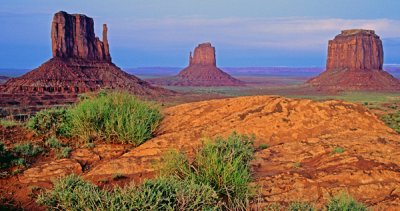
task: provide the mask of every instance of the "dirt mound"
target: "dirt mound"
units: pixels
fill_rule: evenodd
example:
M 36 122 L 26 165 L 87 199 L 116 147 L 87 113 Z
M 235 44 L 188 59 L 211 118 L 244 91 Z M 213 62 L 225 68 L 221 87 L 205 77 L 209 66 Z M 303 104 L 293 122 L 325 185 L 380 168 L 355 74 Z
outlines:
M 255 145 L 258 149 L 253 164 L 255 181 L 260 187 L 261 205 L 274 202 L 283 203 L 299 200 L 313 202 L 320 206 L 332 195 L 342 190 L 346 190 L 356 198 L 372 207 L 387 210 L 400 206 L 400 154 L 398 150 L 400 143 L 400 136 L 386 126 L 364 107 L 360 105 L 338 101 L 316 102 L 308 100 L 296 100 L 270 96 L 257 96 L 207 101 L 180 105 L 165 110 L 165 117 L 155 138 L 113 160 L 99 164 L 83 175 L 88 179 L 108 178 L 117 172 L 131 177 L 147 177 L 156 173 L 156 164 L 161 158 L 163 153 L 172 148 L 182 150 L 191 156 L 201 146 L 203 137 L 227 136 L 233 131 L 246 134 L 254 134 L 257 138 Z M 261 145 L 269 145 L 268 149 L 262 149 Z
M 228 74 L 224 72 L 216 66 L 215 48 L 209 43 L 203 43 L 198 45 L 195 49 L 194 54 L 190 53 L 189 60 L 189 66 L 182 70 L 177 76 L 168 78 L 163 78 L 153 79 L 147 80 L 151 83 L 162 85 L 173 86 L 236 86 L 243 86 L 244 82 L 234 78 Z
M 345 30 L 334 39 L 329 41 L 326 71 L 322 73 L 318 76 L 308 81 L 309 84 L 316 87 L 320 90 L 334 91 L 355 90 L 400 90 L 400 81 L 389 74 L 382 69 L 383 65 L 383 46 L 379 36 L 372 30 L 352 29 L 354 30 Z

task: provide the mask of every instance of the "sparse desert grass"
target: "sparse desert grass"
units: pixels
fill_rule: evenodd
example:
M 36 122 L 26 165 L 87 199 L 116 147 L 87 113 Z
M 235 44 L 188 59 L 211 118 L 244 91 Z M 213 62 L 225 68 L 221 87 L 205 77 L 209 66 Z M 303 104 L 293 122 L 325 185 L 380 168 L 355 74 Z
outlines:
M 249 184 L 251 180 L 250 167 L 250 161 L 253 157 L 252 139 L 247 136 L 238 135 L 234 133 L 226 139 L 218 138 L 213 142 L 209 141 L 205 142 L 204 147 L 200 149 L 193 163 L 189 163 L 185 155 L 177 152 L 171 151 L 165 160 L 163 175 L 157 179 L 145 181 L 142 185 L 131 185 L 124 188 L 115 188 L 110 191 L 101 189 L 96 186 L 86 182 L 78 176 L 70 175 L 56 182 L 53 190 L 39 195 L 37 202 L 51 209 L 72 210 L 225 210 L 230 209 L 245 210 L 250 196 L 250 188 Z M 112 179 L 120 177 L 117 173 Z
M 165 161 L 165 166 L 161 168 L 162 174 L 172 176 L 184 180 L 192 181 L 198 184 L 204 184 L 212 187 L 223 201 L 227 208 L 245 209 L 251 195 L 251 188 L 249 184 L 252 180 L 250 170 L 250 162 L 253 158 L 254 150 L 252 144 L 254 138 L 247 136 L 234 133 L 226 139 L 220 137 L 213 141 L 207 140 L 202 148 L 198 152 L 193 163 L 189 163 L 188 159 L 183 154 L 176 152 L 170 152 Z
M 27 124 L 28 128 L 32 130 L 36 133 L 42 135 L 52 135 L 70 137 L 71 135 L 71 131 L 70 118 L 68 110 L 63 108 L 53 108 L 49 109 L 40 111 L 30 118 Z
M 348 193 L 343 192 L 331 198 L 327 205 L 326 206 L 326 210 L 329 211 L 366 211 L 368 210 L 364 204 L 358 202 L 349 195 Z
M 22 123 L 12 120 L 4 119 L 0 119 L 0 125 L 6 128 L 8 128 L 16 126 L 21 124 Z
M 258 147 L 262 150 L 269 148 L 269 145 L 267 144 L 262 144 Z
M 72 148 L 61 142 L 57 137 L 53 136 L 52 136 L 46 140 L 45 145 L 49 147 L 54 150 L 58 159 L 64 158 L 68 158 L 70 155 L 71 150 L 72 152 Z
M 316 210 L 312 204 L 306 202 L 302 202 L 296 201 L 297 202 L 292 202 L 289 206 L 287 210 L 290 211 L 312 211 Z
M 173 178 L 162 178 L 146 181 L 140 186 L 131 185 L 124 188 L 116 188 L 110 191 L 103 190 L 85 181 L 79 177 L 74 175 L 70 175 L 55 182 L 54 188 L 51 192 L 43 193 L 38 196 L 37 202 L 48 207 L 49 209 L 60 210 L 214 210 L 218 207 L 217 194 L 208 186 L 191 183 L 182 182 Z
M 335 146 L 337 147 L 334 147 L 331 153 L 332 154 L 340 154 L 345 152 L 345 149 L 341 147 Z
M 27 127 L 39 134 L 51 136 L 78 137 L 87 144 L 94 140 L 113 141 L 138 145 L 151 138 L 154 131 L 163 117 L 156 105 L 139 100 L 134 96 L 127 93 L 107 92 L 101 92 L 94 96 L 86 96 L 81 102 L 74 106 L 67 109 L 63 108 L 44 110 L 39 112 L 29 120 Z
M 35 156 L 42 152 L 43 152 L 43 148 L 41 147 L 28 142 L 26 143 L 18 144 L 14 145 L 13 151 L 18 154 L 22 156 L 26 156 L 31 157 Z
M 43 152 L 43 148 L 40 147 L 31 143 L 16 144 L 14 147 L 6 148 L 5 144 L 2 142 L 0 142 L 0 169 L 3 169 L 15 166 L 22 168 L 27 166 L 27 158 L 33 157 Z M 17 173 L 21 170 L 16 168 L 14 173 Z
M 65 158 L 69 158 L 70 156 L 70 152 L 71 154 L 72 148 L 67 146 L 65 147 L 63 147 L 57 150 L 56 153 L 56 157 L 59 159 Z
M 397 132 L 400 133 L 400 110 L 396 110 L 398 111 L 394 113 L 387 114 L 381 117 L 381 118 L 385 123 L 385 124 L 393 129 Z
M 119 142 L 138 145 L 152 137 L 152 134 L 158 125 L 162 117 L 159 111 L 155 106 L 137 99 L 135 96 L 125 93 L 106 93 L 93 98 L 86 99 L 79 103 L 69 111 L 71 119 L 72 133 L 73 134 L 88 142 L 94 139 L 109 140 L 115 140 Z

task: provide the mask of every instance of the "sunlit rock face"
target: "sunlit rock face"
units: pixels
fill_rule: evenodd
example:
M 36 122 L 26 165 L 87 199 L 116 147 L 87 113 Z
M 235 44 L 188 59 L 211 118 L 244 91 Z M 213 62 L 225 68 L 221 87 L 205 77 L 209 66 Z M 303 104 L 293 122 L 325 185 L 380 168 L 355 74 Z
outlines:
M 320 90 L 335 91 L 358 90 L 400 90 L 400 81 L 382 69 L 383 65 L 383 55 L 384 55 L 381 38 L 372 30 L 354 29 L 351 30 L 344 30 L 332 40 L 329 41 L 328 48 L 328 54 L 327 58 L 326 71 L 306 82 Z

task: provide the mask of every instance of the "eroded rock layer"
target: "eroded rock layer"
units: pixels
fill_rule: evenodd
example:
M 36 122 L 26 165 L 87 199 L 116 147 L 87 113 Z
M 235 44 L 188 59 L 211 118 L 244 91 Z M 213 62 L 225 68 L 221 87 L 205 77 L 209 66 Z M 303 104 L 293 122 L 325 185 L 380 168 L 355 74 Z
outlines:
M 209 43 L 198 44 L 194 51 L 194 54 L 190 53 L 189 60 L 189 66 L 182 70 L 180 72 L 177 76 L 171 78 L 161 79 L 156 79 L 148 80 L 152 83 L 163 85 L 176 86 L 242 86 L 245 84 L 239 80 L 234 78 L 217 67 L 216 64 L 215 48 Z
M 372 30 L 352 29 L 354 30 L 344 30 L 341 34 L 337 35 L 334 39 L 329 41 L 328 48 L 328 54 L 326 67 L 326 71 L 322 73 L 318 76 L 308 81 L 308 83 L 322 90 L 342 91 L 343 90 L 400 90 L 400 81 L 382 69 L 383 65 L 383 46 L 379 36 Z
M 357 199 L 378 210 L 392 210 L 400 206 L 400 153 L 397 149 L 400 145 L 400 136 L 386 126 L 374 115 L 361 105 L 338 101 L 316 102 L 309 100 L 297 100 L 274 96 L 256 96 L 217 100 L 185 104 L 169 108 L 164 111 L 165 117 L 155 137 L 118 158 L 101 163 L 86 173 L 84 177 L 91 180 L 110 177 L 117 172 L 121 174 L 134 176 L 143 175 L 142 179 L 157 173 L 157 163 L 161 161 L 163 154 L 173 148 L 184 151 L 191 157 L 200 148 L 204 137 L 227 136 L 233 132 L 256 135 L 255 147 L 256 151 L 255 158 L 252 163 L 255 181 L 260 189 L 260 193 L 258 205 L 263 206 L 274 203 L 286 204 L 298 200 L 311 202 L 321 207 L 329 197 L 341 191 L 347 191 Z M 334 148 L 342 148 L 344 152 L 336 153 Z M 270 146 L 265 149 L 261 145 Z

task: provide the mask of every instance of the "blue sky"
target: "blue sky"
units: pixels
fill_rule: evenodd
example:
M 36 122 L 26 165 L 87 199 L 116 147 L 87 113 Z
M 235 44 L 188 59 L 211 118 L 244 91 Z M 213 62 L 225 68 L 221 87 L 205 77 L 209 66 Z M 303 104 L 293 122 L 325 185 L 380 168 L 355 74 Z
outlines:
M 189 52 L 200 42 L 211 41 L 216 48 L 218 65 L 227 67 L 244 66 L 325 66 L 327 42 L 343 29 L 356 28 L 374 29 L 383 39 L 385 54 L 385 64 L 400 63 L 400 0 L 281 0 L 277 1 L 267 0 L 84 0 L 10 0 L 0 3 L 0 68 L 35 68 L 51 57 L 50 26 L 53 14 L 61 9 L 70 13 L 83 13 L 95 19 L 95 31 L 101 36 L 101 25 L 106 22 L 109 27 L 109 39 L 113 61 L 122 67 L 165 66 L 187 66 Z

